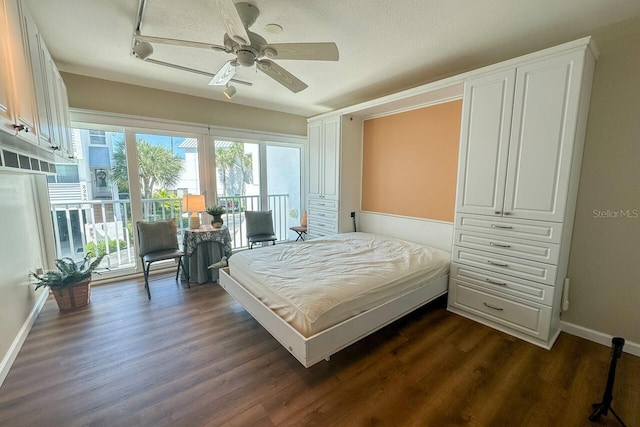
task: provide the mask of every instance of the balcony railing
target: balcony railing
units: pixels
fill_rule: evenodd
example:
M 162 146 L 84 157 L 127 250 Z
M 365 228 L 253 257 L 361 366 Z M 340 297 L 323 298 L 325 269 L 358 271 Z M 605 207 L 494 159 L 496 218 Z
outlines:
M 89 250 L 107 254 L 102 266 L 112 269 L 135 267 L 136 255 L 134 245 L 135 235 L 130 200 L 93 200 L 80 202 L 51 201 L 51 208 L 57 257 L 69 257 L 78 260 L 84 257 Z M 232 197 L 219 197 L 219 204 L 227 207 L 227 213 L 223 215 L 224 224 L 229 228 L 234 249 L 247 248 L 244 212 L 248 210 L 260 210 L 260 196 L 234 196 Z M 143 220 L 154 221 L 177 218 L 179 240 L 182 245 L 182 233 L 188 226 L 188 214 L 182 212 L 181 199 L 168 198 L 164 199 L 142 199 Z M 296 224 L 289 224 L 289 194 L 268 195 L 268 209 L 273 211 L 275 232 L 279 241 L 291 239 L 289 227 Z M 206 224 L 213 218 L 207 214 L 201 213 L 201 223 Z

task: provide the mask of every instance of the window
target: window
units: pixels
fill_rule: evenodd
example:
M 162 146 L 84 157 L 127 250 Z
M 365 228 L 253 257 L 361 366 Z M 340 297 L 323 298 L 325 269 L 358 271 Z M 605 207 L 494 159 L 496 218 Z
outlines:
M 95 145 L 106 145 L 107 143 L 106 138 L 105 131 L 99 130 L 89 130 L 89 140 L 90 144 Z
M 272 209 L 282 227 L 281 241 L 288 238 L 288 225 L 297 225 L 300 208 L 301 190 L 303 138 L 283 135 L 280 142 L 273 142 L 273 135 L 225 129 L 213 138 L 208 127 L 97 113 L 72 112 L 72 138 L 77 151 L 77 165 L 58 165 L 58 173 L 49 183 L 56 252 L 56 257 L 70 256 L 78 261 L 89 251 L 108 254 L 104 261 L 110 270 L 100 277 L 107 278 L 142 271 L 135 249 L 135 221 L 178 218 L 179 234 L 188 226 L 188 214 L 183 212 L 181 203 L 183 194 L 205 194 L 207 206 L 215 205 L 218 196 L 231 209 L 224 224 L 233 227 L 233 209 L 237 209 L 234 248 L 245 247 L 241 218 L 245 209 Z M 206 213 L 201 213 L 201 223 L 208 224 L 211 219 Z M 277 192 L 281 202 L 272 203 L 272 192 Z M 216 171 L 216 153 L 222 162 L 222 168 Z M 226 149 L 230 151 L 228 163 L 224 164 Z M 206 141 L 223 141 L 219 147 Z M 290 153 L 288 159 L 283 158 L 281 151 Z M 289 184 L 281 184 L 282 179 L 291 180 Z

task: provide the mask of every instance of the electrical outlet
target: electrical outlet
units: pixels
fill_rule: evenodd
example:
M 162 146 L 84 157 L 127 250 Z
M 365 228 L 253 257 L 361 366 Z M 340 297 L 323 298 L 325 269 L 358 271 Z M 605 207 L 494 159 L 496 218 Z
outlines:
M 37 268 L 35 272 L 37 273 L 35 274 L 42 275 L 44 272 L 43 268 Z

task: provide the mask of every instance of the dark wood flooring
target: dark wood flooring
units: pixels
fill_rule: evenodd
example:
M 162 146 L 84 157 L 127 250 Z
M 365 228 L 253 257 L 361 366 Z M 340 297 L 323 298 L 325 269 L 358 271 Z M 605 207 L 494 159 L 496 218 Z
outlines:
M 592 403 L 601 400 L 610 361 L 610 348 L 562 333 L 550 352 L 445 311 L 445 301 L 436 301 L 312 367 L 305 369 L 216 284 L 194 285 L 188 290 L 168 276 L 151 279 L 152 300 L 148 302 L 141 281 L 133 280 L 93 287 L 91 304 L 86 308 L 66 314 L 59 313 L 55 301 L 49 298 L 0 390 L 0 426 L 458 426 L 560 426 L 619 425 L 610 413 L 597 424 L 588 421 Z M 640 426 L 640 358 L 625 353 L 619 361 L 612 406 L 628 426 Z

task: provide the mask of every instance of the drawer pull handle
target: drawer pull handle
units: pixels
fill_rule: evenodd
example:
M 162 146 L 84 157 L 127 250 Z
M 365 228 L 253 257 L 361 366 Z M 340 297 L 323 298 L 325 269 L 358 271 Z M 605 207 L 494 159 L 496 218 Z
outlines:
M 492 265 L 502 267 L 508 267 L 508 264 L 498 263 L 494 262 L 490 260 L 487 261 L 487 262 Z
M 512 246 L 510 245 L 500 244 L 492 242 L 490 242 L 489 245 L 491 246 L 503 248 L 509 248 Z
M 492 279 L 485 278 L 486 282 L 497 285 L 502 286 L 507 286 L 507 284 L 503 282 L 499 282 L 491 280 Z
M 500 211 L 495 211 L 495 214 L 498 215 L 499 215 L 503 213 Z
M 491 224 L 491 227 L 501 229 L 513 229 L 513 227 L 511 226 L 504 226 L 495 224 Z
M 496 307 L 488 304 L 487 303 L 483 303 L 484 305 L 485 306 L 491 309 L 498 311 L 503 311 L 504 309 L 500 307 Z

